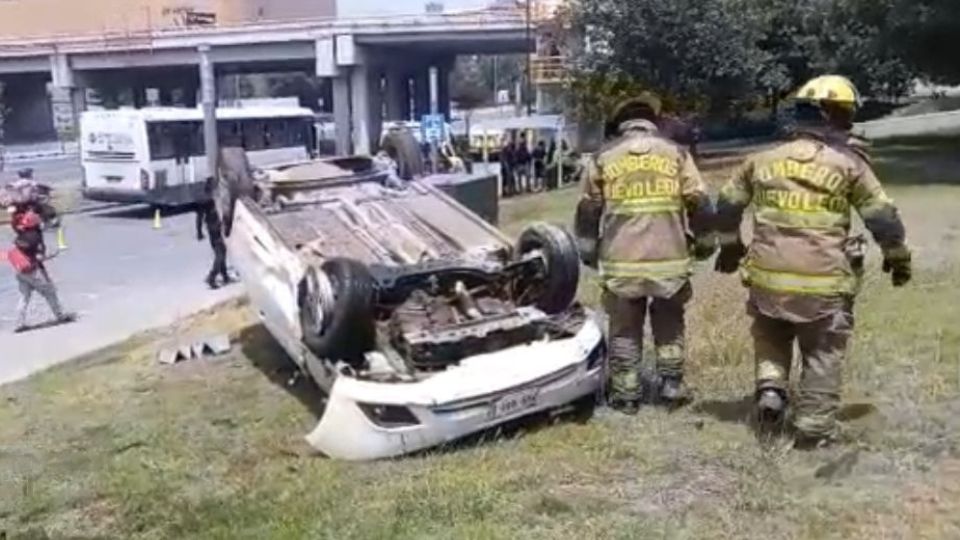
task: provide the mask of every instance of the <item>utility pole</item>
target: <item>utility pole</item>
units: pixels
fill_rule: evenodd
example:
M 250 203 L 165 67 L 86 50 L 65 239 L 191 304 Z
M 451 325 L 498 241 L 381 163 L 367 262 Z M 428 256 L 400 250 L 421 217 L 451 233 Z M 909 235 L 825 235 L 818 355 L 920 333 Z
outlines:
M 219 152 L 216 113 L 216 92 L 214 68 L 209 56 L 210 50 L 210 45 L 202 45 L 197 48 L 200 56 L 200 75 L 202 102 L 204 117 L 203 127 L 204 143 L 207 160 L 207 176 L 214 178 L 217 182 L 218 174 Z
M 530 50 L 532 39 L 532 4 L 533 0 L 525 0 L 526 14 L 526 44 L 527 48 L 526 67 L 526 93 L 525 97 L 526 107 L 526 111 L 528 116 L 532 115 L 532 104 L 531 100 L 532 88 L 532 61 L 533 51 Z
M 431 66 L 428 72 L 430 111 L 431 117 L 436 117 L 439 113 L 439 69 L 435 66 Z M 431 163 L 431 172 L 436 175 L 439 171 L 438 163 L 439 161 L 439 154 L 438 147 L 439 141 L 430 140 Z

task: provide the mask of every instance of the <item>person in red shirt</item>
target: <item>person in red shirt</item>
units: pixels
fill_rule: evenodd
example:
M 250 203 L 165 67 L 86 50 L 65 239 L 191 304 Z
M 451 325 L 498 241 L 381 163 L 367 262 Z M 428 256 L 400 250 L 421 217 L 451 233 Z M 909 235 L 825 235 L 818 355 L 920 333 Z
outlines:
M 56 289 L 44 265 L 46 257 L 46 249 L 40 224 L 42 219 L 32 210 L 12 207 L 8 209 L 12 219 L 12 225 L 17 235 L 13 248 L 7 254 L 7 259 L 15 271 L 21 298 L 18 304 L 15 333 L 21 333 L 28 329 L 26 322 L 27 311 L 34 291 L 46 300 L 58 323 L 66 323 L 75 320 L 75 315 L 64 312 L 58 297 Z

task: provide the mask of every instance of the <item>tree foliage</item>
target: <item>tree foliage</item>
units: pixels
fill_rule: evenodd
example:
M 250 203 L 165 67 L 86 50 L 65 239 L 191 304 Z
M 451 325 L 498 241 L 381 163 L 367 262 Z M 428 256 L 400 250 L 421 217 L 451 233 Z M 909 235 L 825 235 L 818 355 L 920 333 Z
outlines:
M 493 92 L 483 77 L 482 67 L 479 57 L 471 56 L 458 58 L 452 75 L 450 97 L 451 101 L 456 104 L 459 109 L 469 111 L 483 105 L 491 100 Z
M 895 97 L 906 92 L 919 69 L 936 70 L 960 77 L 960 68 L 952 72 L 929 58 L 951 32 L 930 22 L 935 13 L 952 18 L 950 24 L 960 27 L 960 0 L 671 0 L 580 0 L 573 13 L 574 29 L 584 37 L 585 48 L 578 54 L 572 91 L 582 109 L 601 108 L 621 94 L 645 88 L 660 92 L 672 106 L 681 109 L 708 109 L 714 112 L 750 108 L 764 101 L 773 106 L 809 78 L 826 72 L 848 75 L 868 97 Z M 919 21 L 926 21 L 931 29 L 920 31 Z M 950 59 L 947 68 L 959 63 Z M 941 51 L 939 60 L 948 58 Z
M 960 84 L 960 57 L 952 51 L 960 32 L 960 0 L 884 0 L 892 5 L 892 9 L 895 14 L 892 31 L 893 41 L 910 64 L 916 67 L 923 75 L 936 82 L 947 84 Z
M 762 68 L 762 58 L 756 44 L 762 36 L 760 18 L 747 0 L 603 0 L 582 0 L 573 11 L 573 22 L 586 38 L 586 44 L 576 63 L 575 85 L 582 93 L 581 105 L 586 109 L 609 106 L 609 100 L 590 92 L 599 91 L 644 88 L 656 91 L 678 106 L 686 108 L 698 106 L 725 104 L 751 90 Z

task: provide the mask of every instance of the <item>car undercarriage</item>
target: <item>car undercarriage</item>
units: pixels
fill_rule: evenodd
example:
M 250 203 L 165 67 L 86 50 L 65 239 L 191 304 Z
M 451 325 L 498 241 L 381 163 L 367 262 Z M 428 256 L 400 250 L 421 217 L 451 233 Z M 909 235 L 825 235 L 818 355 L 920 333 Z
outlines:
M 339 418 L 329 418 L 329 409 L 309 440 L 323 452 L 348 459 L 382 458 L 427 447 L 539 410 L 546 410 L 595 392 L 599 386 L 603 338 L 591 313 L 575 302 L 581 270 L 576 242 L 567 230 L 545 223 L 529 224 L 515 242 L 445 193 L 421 179 L 401 180 L 369 159 L 353 158 L 306 163 L 253 177 L 240 152 L 223 160 L 229 164 L 216 202 L 229 224 L 231 249 L 250 296 L 265 325 L 298 365 L 327 392 Z M 400 411 L 406 422 L 385 424 L 372 410 Z M 467 413 L 456 404 L 466 402 L 485 410 Z M 344 429 L 355 431 L 356 440 L 343 441 Z

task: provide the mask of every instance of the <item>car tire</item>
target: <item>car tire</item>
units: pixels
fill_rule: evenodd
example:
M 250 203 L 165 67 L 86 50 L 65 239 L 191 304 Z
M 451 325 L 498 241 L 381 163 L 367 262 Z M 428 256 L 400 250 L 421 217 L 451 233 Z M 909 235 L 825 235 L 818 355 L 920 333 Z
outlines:
M 413 134 L 406 130 L 390 132 L 384 139 L 382 146 L 383 150 L 397 163 L 398 175 L 401 179 L 411 180 L 424 174 L 425 167 L 419 144 Z
M 544 223 L 536 223 L 525 229 L 518 240 L 518 252 L 521 256 L 537 249 L 542 252 L 544 263 L 542 282 L 533 296 L 530 303 L 548 314 L 558 314 L 569 308 L 575 300 L 578 289 L 580 276 L 580 258 L 576 241 L 568 231 L 559 227 Z
M 309 269 L 300 292 L 300 320 L 305 344 L 318 358 L 335 361 L 343 361 L 355 366 L 362 364 L 365 354 L 374 348 L 376 339 L 375 312 L 376 284 L 365 264 L 351 259 L 335 258 L 322 263 L 321 270 L 331 282 L 334 302 L 322 319 L 318 315 L 322 300 L 319 295 L 317 269 Z

